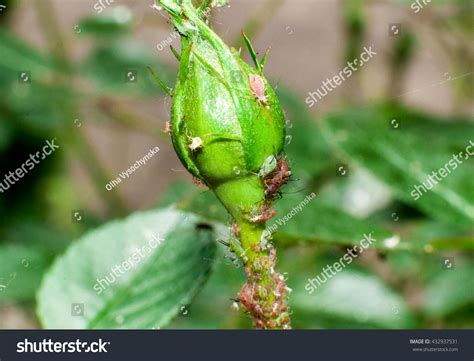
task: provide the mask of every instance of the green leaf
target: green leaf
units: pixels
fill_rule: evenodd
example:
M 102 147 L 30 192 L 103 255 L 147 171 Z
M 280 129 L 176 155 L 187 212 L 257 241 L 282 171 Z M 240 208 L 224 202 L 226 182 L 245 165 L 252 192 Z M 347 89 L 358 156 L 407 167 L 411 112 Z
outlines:
M 453 265 L 452 269 L 444 269 L 429 283 L 424 291 L 423 300 L 424 298 L 423 308 L 429 317 L 439 318 L 444 317 L 462 307 L 474 303 L 474 282 L 473 271 L 474 263 L 464 261 L 459 257 L 453 257 Z M 441 269 L 442 260 L 440 260 L 439 264 Z
M 391 192 L 384 184 L 363 169 L 355 167 L 349 167 L 345 164 L 341 164 L 336 166 L 338 177 L 322 187 L 319 192 L 320 200 L 328 204 L 330 204 L 356 217 L 363 218 L 371 216 L 375 213 L 385 210 L 391 203 L 393 199 Z
M 474 231 L 473 227 L 458 227 L 451 225 L 447 225 L 439 222 L 431 221 L 424 222 L 419 222 L 415 224 L 416 226 L 409 232 L 407 232 L 404 238 L 407 239 L 418 248 L 427 250 L 428 251 L 457 250 L 474 251 Z
M 212 272 L 207 283 L 189 308 L 189 312 L 181 317 L 176 318 L 170 327 L 174 329 L 227 329 L 250 328 L 252 323 L 249 318 L 241 312 L 232 310 L 231 306 L 234 301 L 231 299 L 236 297 L 237 292 L 245 282 L 246 278 L 242 268 L 238 268 L 238 263 L 233 264 L 229 258 L 230 254 L 226 247 L 218 245 L 217 253 Z M 238 322 L 243 319 L 245 323 L 243 326 Z
M 181 180 L 173 183 L 167 188 L 165 192 L 163 192 L 161 197 L 157 203 L 155 207 L 165 207 L 170 206 L 183 200 L 198 192 L 197 186 L 190 181 L 181 181 Z
M 40 284 L 43 275 L 53 258 L 40 246 L 26 246 L 9 244 L 0 246 L 0 302 L 9 301 L 16 301 L 31 300 Z
M 455 225 L 472 225 L 474 221 L 474 185 L 472 178 L 474 157 L 465 160 L 455 168 L 450 165 L 451 171 L 448 175 L 417 199 L 411 195 L 417 185 L 427 182 L 428 176 L 448 164 L 454 155 L 468 147 L 474 130 L 474 125 L 467 122 L 452 123 L 448 122 L 443 123 L 419 114 L 406 111 L 402 108 L 370 109 L 352 109 L 328 116 L 323 127 L 327 139 L 349 160 L 365 168 L 373 175 L 388 185 L 397 198 L 420 209 L 434 218 Z M 393 119 L 400 124 L 396 129 L 391 124 Z
M 319 201 L 318 197 L 313 192 L 314 197 L 310 194 L 305 196 L 300 194 L 285 194 L 283 198 L 276 203 L 277 215 L 268 222 L 267 230 L 275 231 L 275 239 L 284 244 L 294 244 L 300 242 L 339 245 L 359 245 L 364 236 L 370 234 L 377 241 L 371 244 L 371 248 L 388 250 L 395 249 L 410 249 L 410 244 L 400 243 L 399 236 L 374 224 L 354 217 L 338 209 Z
M 147 67 L 151 67 L 165 84 L 173 84 L 173 80 L 177 72 L 171 67 L 159 62 L 148 49 L 137 43 L 127 40 L 122 40 L 108 45 L 102 45 L 93 50 L 81 69 L 84 75 L 90 78 L 99 89 L 107 91 L 116 96 L 117 92 L 123 93 L 127 95 L 155 96 L 163 91 L 155 82 Z
M 292 303 L 296 313 L 305 312 L 321 318 L 334 318 L 358 324 L 380 328 L 407 328 L 412 327 L 413 319 L 411 313 L 401 297 L 382 283 L 377 277 L 357 271 L 346 269 L 337 274 L 318 287 L 311 294 L 304 289 L 308 280 L 296 282 L 293 286 Z M 315 277 L 323 269 L 315 270 L 315 274 L 309 278 Z
M 81 20 L 79 26 L 81 33 L 93 35 L 99 37 L 111 37 L 121 35 L 128 33 L 132 26 L 133 16 L 132 12 L 126 6 L 119 6 L 108 10 L 104 14 L 91 16 Z
M 82 237 L 59 259 L 55 263 L 46 277 L 38 295 L 38 314 L 45 328 L 100 328 L 104 329 L 117 328 L 142 328 L 163 327 L 187 304 L 200 289 L 207 278 L 214 257 L 215 245 L 210 227 L 201 225 L 199 217 L 168 208 L 163 210 L 150 211 L 133 215 L 124 220 L 112 222 Z M 73 303 L 84 304 L 84 316 L 71 316 Z
M 0 58 L 0 83 L 1 85 L 3 78 L 7 72 L 15 72 L 15 79 L 18 79 L 18 72 L 23 71 L 29 71 L 33 74 L 41 74 L 41 76 L 47 78 L 50 74 L 51 69 L 53 64 L 50 59 L 11 34 L 3 30 L 0 30 L 0 52 L 2 55 Z
M 389 250 L 404 250 L 411 249 L 411 245 L 400 241 L 398 235 L 366 221 L 354 217 L 338 209 L 320 202 L 317 196 L 310 201 L 302 203 L 306 198 L 301 193 L 296 194 L 287 194 L 275 204 L 277 215 L 268 222 L 267 230 L 274 233 L 275 242 L 280 245 L 294 245 L 300 243 L 333 245 L 344 246 L 359 245 L 365 234 L 370 235 L 377 241 L 371 245 L 374 249 Z M 186 195 L 178 205 L 185 211 L 197 213 L 206 218 L 224 223 L 230 223 L 230 217 L 211 191 Z
M 13 134 L 12 129 L 19 128 L 31 129 L 42 136 L 51 135 L 51 130 L 65 121 L 63 107 L 59 106 L 68 103 L 75 92 L 61 85 L 53 84 L 52 79 L 65 71 L 60 66 L 54 67 L 54 63 L 48 55 L 41 54 L 35 49 L 9 33 L 4 31 L 0 30 L 0 77 L 0 91 L 3 95 L 0 101 L 0 122 L 9 123 L 6 131 Z M 1 139 L 6 135 L 2 134 Z

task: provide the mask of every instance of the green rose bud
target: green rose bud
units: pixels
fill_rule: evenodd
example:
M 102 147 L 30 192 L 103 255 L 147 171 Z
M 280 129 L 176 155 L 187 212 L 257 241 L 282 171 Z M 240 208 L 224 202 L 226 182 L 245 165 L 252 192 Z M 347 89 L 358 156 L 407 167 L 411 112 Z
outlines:
M 235 220 L 235 231 L 240 241 L 233 243 L 232 249 L 245 262 L 247 274 L 259 273 L 252 282 L 260 281 L 262 288 L 281 287 L 281 279 L 271 274 L 264 274 L 267 269 L 272 269 L 276 259 L 270 257 L 264 223 L 275 213 L 269 208 L 279 189 L 287 180 L 290 174 L 282 154 L 285 138 L 285 118 L 277 96 L 263 74 L 267 53 L 259 61 L 248 38 L 244 36 L 255 64 L 255 70 L 242 60 L 238 51 L 229 48 L 207 25 L 208 7 L 213 4 L 208 1 L 199 8 L 195 8 L 190 0 L 160 0 L 161 5 L 169 12 L 173 24 L 180 34 L 182 40 L 179 75 L 174 89 L 170 131 L 174 148 L 187 170 L 211 188 Z M 274 307 L 275 302 L 282 308 L 284 293 L 280 288 L 277 296 L 271 295 L 266 297 L 269 305 L 258 305 L 262 310 L 254 311 L 253 295 L 248 290 L 254 288 L 251 282 L 241 292 L 242 302 L 258 321 L 257 327 L 278 327 L 288 323 L 287 314 L 284 319 L 268 321 L 272 317 L 265 308 Z M 262 257 L 267 258 L 262 267 Z

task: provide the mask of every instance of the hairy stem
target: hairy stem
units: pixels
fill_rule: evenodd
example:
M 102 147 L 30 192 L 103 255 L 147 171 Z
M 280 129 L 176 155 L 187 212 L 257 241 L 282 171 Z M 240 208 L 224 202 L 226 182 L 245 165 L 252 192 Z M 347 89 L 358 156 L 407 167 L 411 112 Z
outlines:
M 239 294 L 240 305 L 253 317 L 255 327 L 261 329 L 291 329 L 287 302 L 288 290 L 284 277 L 275 271 L 276 259 L 276 250 L 270 243 L 264 222 L 256 222 L 253 217 L 259 212 L 261 206 L 265 201 L 261 199 L 264 192 L 261 179 L 255 175 L 249 175 L 222 184 L 213 190 L 234 218 L 235 223 L 234 232 L 239 241 L 231 242 L 231 250 L 242 260 L 247 279 Z

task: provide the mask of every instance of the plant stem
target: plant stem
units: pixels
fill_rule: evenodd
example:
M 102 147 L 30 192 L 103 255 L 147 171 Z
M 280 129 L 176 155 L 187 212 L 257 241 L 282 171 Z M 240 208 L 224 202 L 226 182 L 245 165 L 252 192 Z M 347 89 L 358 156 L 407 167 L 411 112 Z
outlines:
M 252 317 L 256 328 L 263 329 L 291 329 L 287 302 L 288 290 L 284 277 L 275 271 L 276 259 L 276 250 L 269 242 L 265 222 L 259 223 L 251 220 L 252 215 L 263 204 L 262 197 L 264 191 L 261 179 L 256 175 L 248 175 L 223 183 L 213 190 L 233 217 L 236 225 L 234 234 L 239 238 L 240 244 L 231 240 L 231 250 L 242 260 L 247 279 L 239 294 L 239 300 L 241 304 Z
M 291 328 L 287 302 L 287 296 L 289 289 L 286 285 L 283 275 L 275 271 L 276 259 L 276 249 L 270 244 L 262 244 L 261 240 L 265 235 L 265 224 L 263 223 L 258 227 L 248 226 L 248 223 L 237 223 L 240 229 L 240 238 L 245 250 L 247 245 L 252 252 L 245 252 L 241 258 L 244 264 L 246 274 L 248 278 L 240 292 L 239 299 L 241 303 L 251 315 L 254 319 L 255 327 L 261 329 L 287 329 Z

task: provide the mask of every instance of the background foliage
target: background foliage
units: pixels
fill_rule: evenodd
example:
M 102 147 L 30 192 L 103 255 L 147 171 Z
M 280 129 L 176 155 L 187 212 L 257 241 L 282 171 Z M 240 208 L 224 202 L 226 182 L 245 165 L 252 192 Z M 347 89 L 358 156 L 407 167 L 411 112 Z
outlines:
M 140 211 L 126 203 L 117 190 L 107 192 L 104 187 L 116 175 L 105 166 L 82 122 L 83 114 L 96 124 L 116 125 L 134 132 L 143 133 L 166 144 L 158 156 L 171 150 L 159 123 L 139 112 L 140 102 L 151 100 L 169 105 L 169 100 L 147 74 L 148 65 L 170 84 L 174 82 L 178 64 L 168 62 L 133 35 L 140 23 L 135 16 L 138 5 L 115 5 L 101 14 L 83 18 L 66 34 L 56 25 L 60 10 L 48 0 L 30 2 L 47 44 L 32 45 L 15 33 L 12 20 L 22 3 L 1 0 L 5 7 L 0 16 L 0 176 L 17 168 L 48 139 L 57 137 L 62 150 L 45 160 L 0 197 L 0 327 L 16 327 L 8 321 L 11 314 L 25 313 L 30 327 L 61 328 L 250 328 L 250 320 L 231 310 L 232 299 L 244 281 L 243 271 L 216 240 L 228 238 L 230 219 L 213 195 L 184 178 L 167 188 L 147 211 Z M 450 55 L 450 66 L 466 76 L 446 83 L 454 90 L 457 111 L 447 117 L 428 113 L 397 99 L 397 88 L 417 54 L 420 38 L 407 27 L 401 36 L 390 40 L 386 50 L 390 89 L 376 102 L 360 96 L 365 74 L 356 75 L 343 102 L 329 110 L 312 114 L 303 102 L 305 95 L 275 81 L 288 119 L 287 155 L 295 176 L 277 207 L 277 218 L 285 215 L 312 191 L 318 195 L 273 236 L 279 252 L 279 269 L 289 277 L 294 328 L 474 328 L 474 181 L 474 156 L 467 161 L 432 190 L 416 201 L 409 195 L 413 187 L 474 140 L 472 109 L 472 47 L 465 45 L 473 36 L 472 1 L 446 1 L 430 4 L 423 12 L 437 32 L 439 45 Z M 346 33 L 346 49 L 340 64 L 359 55 L 370 25 L 367 12 L 376 1 L 340 1 L 341 23 Z M 107 275 L 113 266 L 121 263 L 134 248 L 145 243 L 155 231 L 166 240 L 133 270 L 98 296 L 92 287 L 96 279 Z M 372 233 L 377 240 L 373 248 L 311 295 L 305 291 L 304 284 L 342 256 L 348 246 L 357 245 L 365 233 Z M 254 38 L 266 25 L 283 1 L 259 2 L 259 14 L 241 26 Z M 103 206 L 98 211 L 84 195 L 83 183 L 75 181 L 71 163 L 80 168 Z M 72 57 L 68 48 L 69 35 L 88 46 L 82 57 Z M 127 70 L 135 70 L 140 77 L 134 87 L 124 80 Z M 72 303 L 84 303 L 84 316 L 71 315 Z M 409 11 L 410 1 L 392 1 L 384 4 Z M 22 84 L 18 78 L 21 71 L 31 72 L 32 84 Z M 149 16 L 162 26 L 168 26 L 159 14 L 148 8 Z M 80 209 L 86 214 L 79 223 L 71 214 Z M 454 269 L 443 268 L 446 257 L 454 261 Z M 124 161 L 117 169 L 127 169 L 131 165 Z

